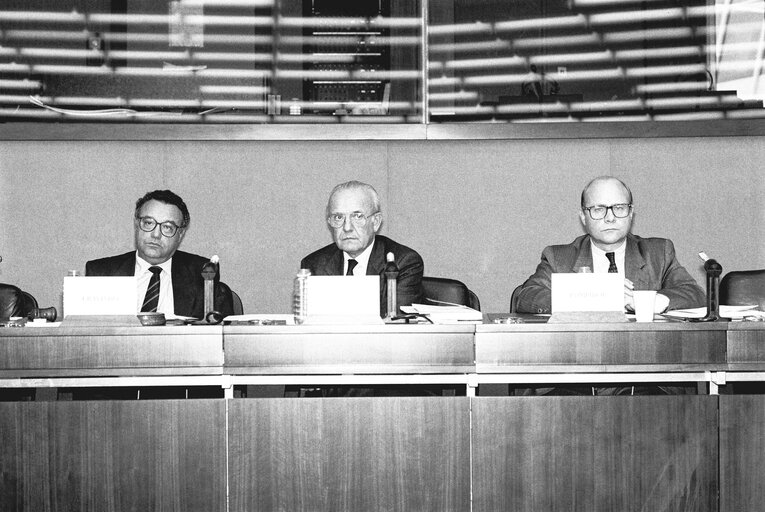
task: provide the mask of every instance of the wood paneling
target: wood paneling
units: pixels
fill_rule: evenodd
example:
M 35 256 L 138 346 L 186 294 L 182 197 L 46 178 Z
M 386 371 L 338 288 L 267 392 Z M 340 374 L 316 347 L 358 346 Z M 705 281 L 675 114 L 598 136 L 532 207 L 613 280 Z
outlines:
M 717 399 L 709 396 L 655 396 L 651 397 L 561 397 L 473 398 L 473 510 L 477 512 L 502 510 L 523 511 L 715 511 L 717 507 Z
M 345 399 L 243 400 L 231 402 L 229 413 L 230 459 L 230 511 L 268 510 L 303 511 L 469 511 L 469 404 L 467 398 L 453 398 L 357 398 Z
M 0 403 L 0 511 L 91 511 L 95 512 L 150 511 L 224 511 L 226 505 L 225 418 L 223 401 L 203 400 L 178 401 L 70 402 Z
M 754 363 L 761 368 L 763 363 L 765 363 L 765 325 L 758 323 L 747 322 L 741 323 L 731 322 L 727 334 L 727 359 L 732 369 L 740 364 L 742 369 L 746 368 L 745 364 Z
M 468 373 L 474 368 L 473 325 L 457 326 L 380 326 L 311 326 L 274 328 L 224 327 L 226 373 L 248 374 L 299 373 Z
M 702 328 L 688 324 L 675 323 L 663 324 L 649 324 L 652 328 L 633 323 L 618 324 L 592 324 L 585 327 L 560 324 L 551 324 L 492 326 L 479 326 L 476 338 L 476 362 L 479 371 L 534 371 L 534 365 L 568 365 L 564 371 L 575 371 L 574 366 L 581 366 L 582 371 L 624 370 L 633 371 L 695 371 L 702 369 L 724 368 L 726 343 L 725 323 Z
M 720 512 L 732 512 L 762 510 L 765 502 L 765 485 L 763 485 L 763 468 L 765 464 L 765 395 L 720 395 Z
M 119 327 L 71 328 L 67 327 L 5 330 L 0 337 L 0 375 L 7 377 L 19 375 L 34 376 L 58 376 L 93 375 L 95 370 L 101 375 L 138 375 L 157 373 L 150 371 L 142 373 L 141 369 L 163 369 L 163 373 L 172 374 L 175 368 L 186 374 L 220 374 L 223 363 L 222 330 L 221 326 L 182 326 L 138 327 Z

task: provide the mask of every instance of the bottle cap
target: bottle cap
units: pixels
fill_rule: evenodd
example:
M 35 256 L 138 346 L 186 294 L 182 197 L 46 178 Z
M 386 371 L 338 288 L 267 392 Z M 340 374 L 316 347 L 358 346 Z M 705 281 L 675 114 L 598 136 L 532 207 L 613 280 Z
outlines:
M 392 252 L 388 252 L 386 256 L 386 261 L 389 262 L 394 262 L 394 255 Z

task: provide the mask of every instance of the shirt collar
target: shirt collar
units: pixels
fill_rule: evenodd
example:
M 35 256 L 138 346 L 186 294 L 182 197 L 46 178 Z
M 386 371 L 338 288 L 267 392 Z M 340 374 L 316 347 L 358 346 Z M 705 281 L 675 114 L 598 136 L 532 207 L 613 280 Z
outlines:
M 626 250 L 626 238 L 619 247 L 612 251 L 605 251 L 596 246 L 591 239 L 590 241 L 593 258 L 597 257 L 601 257 L 605 258 L 605 254 L 608 252 L 614 252 L 617 258 L 625 254 Z
M 347 268 L 347 261 L 350 259 L 355 259 L 357 262 L 357 267 L 359 270 L 363 270 L 363 274 L 358 275 L 366 275 L 368 264 L 375 241 L 373 239 L 373 243 L 371 244 L 360 254 L 357 257 L 353 258 L 347 253 L 343 251 L 344 265 L 343 269 Z
M 138 276 L 145 272 L 148 272 L 150 267 L 155 266 L 159 267 L 168 274 L 170 274 L 172 262 L 172 257 L 166 261 L 160 264 L 155 265 L 148 262 L 139 256 L 138 252 L 136 250 L 136 258 L 135 273 L 134 275 Z

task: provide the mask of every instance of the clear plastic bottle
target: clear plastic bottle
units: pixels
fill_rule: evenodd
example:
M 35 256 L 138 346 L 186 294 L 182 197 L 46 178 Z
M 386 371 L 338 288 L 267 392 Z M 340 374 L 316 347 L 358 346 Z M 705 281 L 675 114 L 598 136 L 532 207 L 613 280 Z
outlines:
M 307 279 L 311 274 L 310 269 L 300 269 L 294 280 L 293 295 L 293 311 L 295 324 L 303 324 L 308 314 L 307 307 Z

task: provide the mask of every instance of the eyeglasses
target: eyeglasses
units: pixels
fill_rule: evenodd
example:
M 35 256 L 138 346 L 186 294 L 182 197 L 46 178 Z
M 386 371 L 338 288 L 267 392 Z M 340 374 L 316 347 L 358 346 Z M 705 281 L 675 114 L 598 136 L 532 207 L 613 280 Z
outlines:
M 628 216 L 632 208 L 632 204 L 615 204 L 610 206 L 602 205 L 597 205 L 581 209 L 588 212 L 592 220 L 603 220 L 606 216 L 609 209 L 616 218 L 624 218 Z
M 152 232 L 159 224 L 160 228 L 160 233 L 164 236 L 170 238 L 174 237 L 175 235 L 181 227 L 170 221 L 160 223 L 152 217 L 145 216 L 147 217 L 137 217 L 138 221 L 138 225 L 141 230 L 145 232 Z
M 380 212 L 374 212 L 368 215 L 361 212 L 354 212 L 347 214 L 333 213 L 327 216 L 327 223 L 334 228 L 341 228 L 345 223 L 346 218 L 349 218 L 352 224 L 357 227 L 363 227 L 366 225 L 368 218 L 369 218 L 379 213 Z

